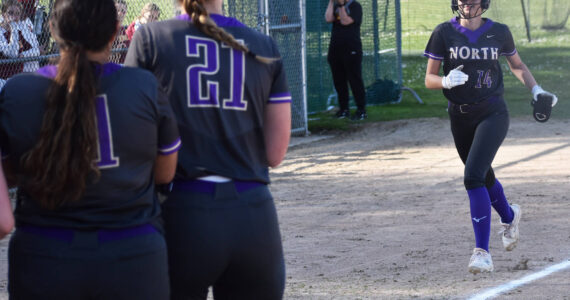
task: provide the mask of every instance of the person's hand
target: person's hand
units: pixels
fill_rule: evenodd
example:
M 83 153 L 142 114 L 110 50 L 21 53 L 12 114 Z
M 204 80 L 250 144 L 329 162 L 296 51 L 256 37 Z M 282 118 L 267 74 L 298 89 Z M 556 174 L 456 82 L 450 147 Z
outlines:
M 543 90 L 539 85 L 535 85 L 532 89 L 532 92 L 534 101 L 538 101 L 538 97 L 540 94 L 544 94 L 548 96 L 552 97 L 552 107 L 554 107 L 558 101 L 557 96 L 549 92 Z
M 448 89 L 450 89 L 456 86 L 463 85 L 468 80 L 469 76 L 461 71 L 463 69 L 463 65 L 461 65 L 456 68 L 450 71 L 446 77 L 445 75 L 442 79 L 442 84 L 443 88 Z

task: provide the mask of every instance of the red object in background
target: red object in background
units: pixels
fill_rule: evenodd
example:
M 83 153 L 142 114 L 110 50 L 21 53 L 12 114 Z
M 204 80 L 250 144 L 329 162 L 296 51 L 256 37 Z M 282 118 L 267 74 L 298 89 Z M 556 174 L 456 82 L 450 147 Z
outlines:
M 37 0 L 18 0 L 18 2 L 22 4 L 23 8 L 22 15 L 22 19 L 23 21 L 25 18 L 29 18 L 32 22 L 34 20 L 36 5 Z

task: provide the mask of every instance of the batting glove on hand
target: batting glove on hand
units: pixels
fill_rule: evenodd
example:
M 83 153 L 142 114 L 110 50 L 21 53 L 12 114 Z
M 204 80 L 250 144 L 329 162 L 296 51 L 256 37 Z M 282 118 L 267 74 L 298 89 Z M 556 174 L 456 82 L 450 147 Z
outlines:
M 543 90 L 539 85 L 535 85 L 532 89 L 533 98 L 535 102 L 538 101 L 538 97 L 540 94 L 544 94 L 552 98 L 552 107 L 554 107 L 558 101 L 557 96 L 549 92 Z
M 448 89 L 450 89 L 456 86 L 463 85 L 468 80 L 469 76 L 461 71 L 463 69 L 463 65 L 461 65 L 456 68 L 450 71 L 446 77 L 445 75 L 442 79 L 442 84 L 443 88 Z

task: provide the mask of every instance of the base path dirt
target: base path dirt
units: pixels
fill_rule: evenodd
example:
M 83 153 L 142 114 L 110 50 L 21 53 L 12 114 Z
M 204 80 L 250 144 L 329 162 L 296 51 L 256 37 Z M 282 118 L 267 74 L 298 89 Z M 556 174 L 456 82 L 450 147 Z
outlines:
M 287 270 L 286 299 L 465 299 L 479 292 L 523 277 L 570 258 L 570 125 L 568 121 L 551 120 L 543 125 L 530 118 L 512 119 L 508 135 L 496 157 L 493 166 L 510 202 L 520 204 L 523 210 L 520 244 L 510 253 L 502 249 L 498 216 L 493 210 L 490 249 L 494 261 L 495 273 L 474 275 L 467 272 L 467 265 L 475 242 L 470 219 L 469 201 L 463 185 L 463 166 L 453 145 L 448 119 L 420 119 L 367 124 L 357 131 L 291 148 L 283 164 L 270 172 L 273 182 L 271 188 L 277 205 L 283 239 Z M 570 268 L 500 295 L 499 299 L 570 299 Z
M 475 242 L 469 212 L 469 201 L 463 185 L 463 167 L 454 147 L 447 119 L 407 120 L 365 124 L 355 131 L 323 139 L 307 138 L 310 143 L 300 143 L 290 148 L 283 165 L 271 170 L 272 188 L 279 216 L 286 262 L 287 276 L 285 299 L 466 299 L 478 293 L 540 271 L 570 258 L 570 122 L 563 120 L 553 120 L 541 125 L 529 117 L 512 119 L 509 133 L 498 153 L 493 166 L 510 202 L 520 204 L 523 211 L 520 244 L 511 252 L 504 251 L 498 233 L 500 228 L 498 215 L 493 211 L 490 250 L 494 261 L 495 273 L 474 275 L 467 272 L 467 265 Z M 570 299 L 570 268 L 502 293 L 496 299 Z M 6 240 L 0 242 L 0 299 L 5 296 L 6 244 Z

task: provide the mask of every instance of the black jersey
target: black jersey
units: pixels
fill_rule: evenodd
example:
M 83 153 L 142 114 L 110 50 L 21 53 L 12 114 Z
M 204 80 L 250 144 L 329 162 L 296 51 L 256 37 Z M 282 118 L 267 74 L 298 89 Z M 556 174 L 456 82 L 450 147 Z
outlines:
M 144 68 L 153 72 L 168 95 L 178 122 L 183 144 L 179 156 L 176 179 L 187 180 L 210 174 L 215 174 L 236 179 L 269 182 L 267 159 L 263 131 L 265 106 L 274 103 L 291 102 L 291 95 L 288 89 L 284 68 L 281 60 L 270 64 L 264 64 L 243 52 L 231 48 L 202 33 L 189 22 L 188 14 L 175 19 L 147 24 L 136 31 L 124 64 Z M 211 15 L 213 20 L 259 56 L 280 58 L 276 44 L 271 38 L 248 28 L 237 20 L 219 15 Z
M 86 186 L 85 193 L 79 201 L 65 204 L 54 210 L 46 210 L 26 194 L 25 178 L 20 178 L 17 207 L 15 212 L 17 222 L 42 226 L 94 229 L 99 228 L 121 228 L 147 223 L 155 218 L 159 213 L 159 207 L 155 196 L 153 169 L 157 154 L 169 154 L 175 152 L 181 146 L 176 122 L 166 97 L 159 97 L 158 87 L 155 77 L 149 72 L 141 69 L 121 67 L 115 64 L 105 64 L 99 82 L 96 108 L 99 142 L 99 153 L 97 161 L 101 174 L 99 180 Z M 0 93 L 0 147 L 3 155 L 18 167 L 22 155 L 30 150 L 37 142 L 45 108 L 45 96 L 57 71 L 55 65 L 41 68 L 36 74 L 20 74 L 9 80 Z
M 340 23 L 339 6 L 335 4 L 333 8 L 334 20 L 332 24 L 330 47 L 334 48 L 338 48 L 338 50 L 349 49 L 346 51 L 361 50 L 362 48 L 360 30 L 362 19 L 362 8 L 360 4 L 354 0 L 350 0 L 344 5 L 348 16 L 352 18 L 354 22 L 348 25 L 343 25 Z
M 469 76 L 469 80 L 465 84 L 449 89 L 444 89 L 443 93 L 448 100 L 456 104 L 473 103 L 479 102 L 491 96 L 502 96 L 504 88 L 502 71 L 499 61 L 499 56 L 511 56 L 517 53 L 512 35 L 508 27 L 504 24 L 496 23 L 489 19 L 482 19 L 486 22 L 474 32 L 460 25 L 456 17 L 449 21 L 438 25 L 433 32 L 423 56 L 437 60 L 443 60 L 444 75 L 460 65 L 464 65 L 463 72 Z

